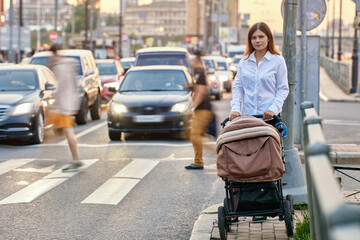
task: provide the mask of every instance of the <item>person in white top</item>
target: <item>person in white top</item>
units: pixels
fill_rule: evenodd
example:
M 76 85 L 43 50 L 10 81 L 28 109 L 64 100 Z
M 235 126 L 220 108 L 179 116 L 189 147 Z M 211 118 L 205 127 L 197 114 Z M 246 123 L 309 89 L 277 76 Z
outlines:
M 249 29 L 248 33 L 246 50 L 243 57 L 240 61 L 237 68 L 237 73 L 234 80 L 233 87 L 233 98 L 231 102 L 231 112 L 229 116 L 230 121 L 242 115 L 250 116 L 251 115 L 263 115 L 263 120 L 272 119 L 274 115 L 278 115 L 282 110 L 283 104 L 288 95 L 289 91 L 287 75 L 287 67 L 284 59 L 276 49 L 273 36 L 271 31 L 267 24 L 263 22 L 258 22 Z

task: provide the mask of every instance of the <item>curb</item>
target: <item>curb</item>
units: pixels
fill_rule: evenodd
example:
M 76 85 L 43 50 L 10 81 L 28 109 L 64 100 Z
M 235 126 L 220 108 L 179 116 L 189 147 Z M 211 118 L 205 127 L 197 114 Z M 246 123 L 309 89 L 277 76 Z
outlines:
M 332 164 L 343 164 L 356 165 L 360 164 L 360 152 L 330 152 L 330 156 L 329 157 L 331 161 Z M 299 157 L 301 162 L 304 163 L 304 153 L 303 151 L 299 151 Z
M 190 239 L 191 240 L 209 240 L 211 237 L 214 225 L 216 223 L 218 216 L 217 214 L 219 205 L 220 206 L 222 206 L 223 205 L 219 203 L 211 206 L 206 209 L 202 211 L 198 219 L 194 224 Z
M 351 98 L 337 99 L 329 98 L 326 96 L 321 92 L 319 92 L 319 96 L 322 101 L 327 102 L 345 102 L 356 103 L 360 103 L 360 97 L 356 98 Z

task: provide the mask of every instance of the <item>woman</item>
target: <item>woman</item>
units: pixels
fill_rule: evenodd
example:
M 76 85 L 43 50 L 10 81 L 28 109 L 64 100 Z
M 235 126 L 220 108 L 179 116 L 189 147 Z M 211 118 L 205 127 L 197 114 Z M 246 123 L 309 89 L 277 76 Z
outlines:
M 274 115 L 278 115 L 282 110 L 283 104 L 289 92 L 286 63 L 284 59 L 275 48 L 274 39 L 270 29 L 264 22 L 258 22 L 249 29 L 248 33 L 246 50 L 243 57 L 240 61 L 237 68 L 237 73 L 233 85 L 233 98 L 231 102 L 231 112 L 229 116 L 230 121 L 242 115 L 263 115 L 263 120 L 271 119 Z
M 202 136 L 206 133 L 207 127 L 210 122 L 214 116 L 211 107 L 208 87 L 206 79 L 206 75 L 205 68 L 204 64 L 201 58 L 201 50 L 194 51 L 195 58 L 193 60 L 192 65 L 194 69 L 194 75 L 196 82 L 193 88 L 194 93 L 193 97 L 193 101 L 187 113 L 187 117 L 192 118 L 191 127 L 190 140 L 193 146 L 195 156 L 194 157 L 194 161 L 191 165 L 185 166 L 185 169 L 190 170 L 201 170 L 204 168 L 203 153 L 203 149 Z

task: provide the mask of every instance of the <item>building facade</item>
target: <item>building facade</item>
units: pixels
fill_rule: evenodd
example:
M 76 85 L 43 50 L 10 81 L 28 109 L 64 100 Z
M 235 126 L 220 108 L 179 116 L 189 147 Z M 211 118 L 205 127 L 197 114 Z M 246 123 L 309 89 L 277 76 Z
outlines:
M 185 1 L 156 1 L 149 5 L 135 6 L 128 5 L 123 19 L 123 32 L 129 35 L 156 36 L 168 36 L 185 35 L 186 15 L 186 5 Z
M 55 25 L 55 0 L 23 0 L 23 10 L 22 8 L 24 26 L 26 26 L 33 30 L 37 29 L 39 25 L 40 27 L 49 30 L 53 30 Z M 57 23 L 58 29 L 63 27 L 64 22 L 71 21 L 72 16 L 72 12 L 73 6 L 69 5 L 66 0 L 58 0 Z M 17 25 L 19 20 L 19 0 L 14 5 L 14 25 Z

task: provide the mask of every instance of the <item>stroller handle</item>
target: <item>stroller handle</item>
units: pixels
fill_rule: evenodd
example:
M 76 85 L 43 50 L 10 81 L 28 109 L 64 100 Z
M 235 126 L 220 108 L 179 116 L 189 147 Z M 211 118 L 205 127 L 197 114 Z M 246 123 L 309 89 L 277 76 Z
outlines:
M 275 121 L 274 125 L 281 122 L 281 120 L 279 116 L 275 115 L 274 114 L 273 118 Z M 226 123 L 229 121 L 229 117 L 225 118 L 221 124 L 221 127 L 224 128 Z M 261 114 L 257 114 L 259 115 L 251 115 L 257 118 L 261 118 L 264 116 Z
M 275 124 L 281 122 L 281 120 L 279 116 L 275 115 L 274 115 L 272 119 L 268 119 L 270 120 L 274 119 L 275 123 Z M 261 114 L 257 114 L 259 115 L 251 115 L 257 118 L 261 118 L 264 116 Z M 263 121 L 267 121 L 269 120 L 265 120 Z

